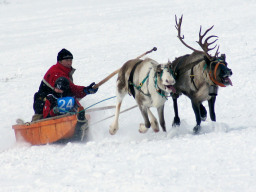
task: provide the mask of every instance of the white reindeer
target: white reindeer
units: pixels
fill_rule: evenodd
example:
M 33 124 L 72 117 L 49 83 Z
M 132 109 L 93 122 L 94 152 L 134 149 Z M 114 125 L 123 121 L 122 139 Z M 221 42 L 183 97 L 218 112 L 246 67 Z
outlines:
M 138 59 L 133 59 L 126 62 L 120 69 L 118 74 L 116 96 L 117 94 L 117 102 L 115 116 L 114 120 L 109 129 L 110 134 L 114 135 L 119 128 L 118 122 L 121 104 L 124 97 L 128 92 L 133 95 L 138 105 L 142 115 L 144 119 L 144 124 L 140 124 L 139 132 L 145 133 L 151 126 L 155 132 L 159 132 L 159 127 L 158 122 L 150 110 L 150 107 L 156 107 L 158 112 L 159 120 L 163 131 L 166 131 L 164 116 L 164 104 L 167 99 L 166 97 L 172 92 L 176 92 L 173 86 L 175 84 L 175 80 L 170 72 L 170 63 L 164 64 L 159 64 L 155 61 L 148 58 L 144 60 Z

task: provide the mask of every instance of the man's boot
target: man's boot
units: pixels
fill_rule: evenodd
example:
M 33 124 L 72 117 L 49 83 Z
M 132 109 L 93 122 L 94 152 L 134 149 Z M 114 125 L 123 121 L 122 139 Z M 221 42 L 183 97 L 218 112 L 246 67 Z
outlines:
M 83 141 L 85 140 L 87 131 L 89 127 L 88 122 L 88 121 L 85 116 L 85 112 L 83 107 L 79 107 L 78 109 L 77 120 L 77 124 L 76 124 L 74 136 L 73 135 L 74 140 L 79 141 Z

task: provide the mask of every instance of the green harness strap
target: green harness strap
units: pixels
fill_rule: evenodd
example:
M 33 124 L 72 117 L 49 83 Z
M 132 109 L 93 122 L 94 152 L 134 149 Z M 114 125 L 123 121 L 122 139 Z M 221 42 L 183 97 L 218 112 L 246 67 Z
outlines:
M 128 83 L 133 86 L 137 89 L 137 90 L 141 92 L 145 95 L 149 95 L 150 94 L 146 94 L 142 91 L 141 90 L 142 87 L 144 83 L 145 83 L 149 76 L 150 71 L 149 71 L 146 77 L 145 77 L 141 83 L 140 82 L 138 86 L 131 82 Z
M 150 70 L 147 75 L 143 80 L 138 86 L 131 82 L 128 83 L 133 86 L 139 91 L 144 94 L 144 95 L 149 96 L 149 94 L 146 94 L 142 91 L 141 90 L 142 87 L 144 83 L 145 83 L 149 76 Z M 157 75 L 155 74 L 154 80 L 155 86 L 157 93 L 163 97 L 167 100 L 168 100 L 166 94 L 165 96 L 165 92 L 158 87 L 157 82 Z M 159 76 L 162 76 L 162 72 L 161 75 Z
M 154 80 L 155 83 L 155 87 L 158 94 L 163 97 L 167 100 L 168 100 L 168 99 L 165 94 L 165 92 L 158 87 L 157 82 L 157 76 L 156 74 L 154 78 L 155 82 Z M 162 74 L 161 75 L 162 77 Z

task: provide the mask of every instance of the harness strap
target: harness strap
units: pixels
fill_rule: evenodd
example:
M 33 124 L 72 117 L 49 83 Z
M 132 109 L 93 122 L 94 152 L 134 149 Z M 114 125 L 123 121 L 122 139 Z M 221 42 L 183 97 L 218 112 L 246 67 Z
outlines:
M 194 65 L 191 69 L 191 76 L 190 74 L 191 81 L 196 89 L 197 91 L 198 89 L 194 81 L 194 76 L 195 78 L 194 71 L 193 73 Z
M 217 73 L 216 75 L 218 67 L 220 64 L 225 65 L 223 63 L 219 62 L 218 62 L 215 67 L 214 70 L 214 72 L 213 77 L 211 71 L 209 72 L 209 76 L 212 82 L 221 87 L 227 87 L 225 85 L 217 81 L 217 76 L 216 78 Z
M 185 55 L 184 58 L 183 57 L 181 61 L 180 59 L 180 63 L 179 61 L 175 69 L 174 70 L 174 74 L 176 74 L 176 79 L 178 79 L 180 75 L 184 73 L 200 63 L 202 61 L 206 59 L 203 58 L 199 59 L 193 62 L 189 63 L 188 64 L 184 66 L 184 65 L 182 66 L 183 61 L 187 58 L 188 58 L 189 55 Z
M 142 63 L 143 60 L 139 60 L 134 66 L 131 71 L 128 81 L 128 87 L 129 91 L 132 95 L 135 99 L 135 92 L 134 88 L 133 77 L 136 67 L 141 63 Z
M 168 100 L 166 94 L 165 96 L 165 91 L 161 90 L 158 85 L 157 82 L 157 77 L 158 79 L 157 74 L 158 73 L 155 73 L 154 80 L 155 87 L 156 91 L 159 95 L 163 97 L 167 100 Z
M 131 82 L 130 81 L 130 85 L 133 85 L 136 89 L 140 91 L 145 95 L 147 95 L 141 91 L 141 89 L 146 80 L 148 79 L 150 71 L 149 71 L 147 75 L 143 80 L 141 83 L 140 82 L 138 86 Z

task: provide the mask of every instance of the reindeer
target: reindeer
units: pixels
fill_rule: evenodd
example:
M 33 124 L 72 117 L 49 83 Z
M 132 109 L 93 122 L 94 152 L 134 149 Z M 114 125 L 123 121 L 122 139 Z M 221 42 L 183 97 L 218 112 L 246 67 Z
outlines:
M 118 122 L 121 104 L 124 97 L 127 93 L 132 94 L 136 101 L 138 105 L 142 115 L 144 119 L 144 124 L 140 124 L 139 128 L 139 132 L 145 133 L 151 126 L 155 133 L 159 131 L 158 122 L 150 110 L 150 107 L 156 107 L 158 112 L 159 120 L 163 131 L 166 131 L 164 116 L 164 104 L 167 99 L 166 97 L 172 92 L 176 92 L 173 86 L 175 84 L 175 80 L 169 71 L 170 67 L 170 63 L 164 64 L 159 64 L 155 61 L 149 58 L 144 60 L 138 59 L 133 59 L 126 62 L 120 69 L 118 75 L 116 88 L 117 102 L 115 115 L 114 120 L 109 129 L 110 134 L 114 135 L 119 128 Z
M 184 42 L 184 34 L 182 37 L 181 34 L 182 15 L 178 23 L 175 15 L 176 24 L 176 28 L 178 32 L 178 37 L 181 42 L 187 47 L 193 51 L 193 53 L 182 56 L 175 59 L 172 64 L 173 72 L 175 75 L 176 83 L 174 86 L 176 90 L 176 94 L 172 94 L 174 110 L 175 115 L 172 126 L 180 126 L 180 119 L 178 115 L 178 107 L 177 100 L 178 96 L 182 93 L 191 99 L 192 105 L 193 110 L 196 118 L 196 125 L 193 129 L 194 133 L 198 133 L 200 129 L 201 120 L 205 120 L 207 116 L 207 112 L 205 108 L 202 104 L 202 102 L 207 100 L 208 102 L 210 117 L 212 121 L 216 121 L 215 111 L 214 107 L 219 86 L 220 87 L 225 87 L 228 85 L 233 85 L 229 77 L 232 75 L 232 71 L 227 66 L 225 54 L 218 56 L 219 45 L 214 56 L 209 55 L 209 51 L 215 49 L 217 45 L 212 48 L 208 47 L 218 40 L 217 36 L 213 35 L 206 38 L 203 44 L 203 39 L 206 35 L 213 27 L 213 26 L 206 30 L 203 36 L 201 33 L 202 27 L 200 27 L 199 35 L 199 39 L 198 43 L 202 49 L 202 51 L 194 49 L 188 45 Z M 216 38 L 213 41 L 209 42 L 210 38 Z

